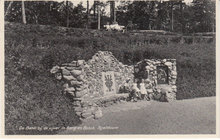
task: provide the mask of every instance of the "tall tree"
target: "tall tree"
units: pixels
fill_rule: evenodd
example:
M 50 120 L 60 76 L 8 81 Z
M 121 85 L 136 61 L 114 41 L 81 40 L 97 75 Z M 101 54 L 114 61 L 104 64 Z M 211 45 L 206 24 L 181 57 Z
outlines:
M 98 30 L 100 30 L 100 25 L 101 27 L 100 23 L 101 21 L 101 17 L 100 13 L 101 15 L 100 10 L 100 5 L 98 3 L 97 7 L 98 13 Z
M 95 19 L 96 17 L 96 10 L 98 9 L 96 9 L 98 1 L 96 0 L 95 0 L 93 6 L 93 14 Z
M 133 2 L 125 2 L 121 4 L 124 6 L 119 6 L 118 9 L 117 15 L 119 24 L 125 25 L 125 27 L 128 23 L 128 21 L 132 21 L 132 23 L 137 24 L 138 28 L 138 29 L 142 29 L 145 30 L 151 28 L 150 24 L 154 25 L 149 21 L 155 22 L 156 16 L 157 16 L 156 7 L 156 2 L 152 1 L 135 1 Z
M 26 22 L 32 24 L 54 24 L 58 25 L 60 20 L 59 19 L 60 14 L 59 13 L 59 9 L 62 4 L 57 2 L 48 1 L 44 2 L 40 1 L 25 1 L 25 12 Z M 22 3 L 18 1 L 14 1 L 8 13 L 5 17 L 6 22 L 7 21 L 16 22 L 23 22 L 22 15 Z M 7 3 L 4 4 L 7 6 Z
M 115 9 L 115 1 L 110 1 L 110 15 L 111 23 L 112 23 L 116 22 L 116 18 Z
M 67 23 L 66 27 L 69 27 L 69 4 L 68 0 L 66 0 L 66 11 L 67 19 Z
M 87 0 L 87 24 L 86 28 L 89 28 L 89 21 L 90 13 L 89 4 L 89 0 Z
M 71 18 L 70 22 L 70 26 L 72 27 L 81 28 L 85 28 L 87 24 L 87 19 L 86 8 L 83 7 L 82 2 L 78 4 L 78 5 L 71 9 L 70 14 L 70 18 Z
M 171 20 L 169 12 L 170 14 L 170 3 L 168 2 L 161 2 L 161 0 L 158 4 L 157 8 L 158 8 L 156 20 L 156 27 L 157 25 L 156 29 L 161 30 L 170 30 L 170 22 Z
M 14 1 L 10 1 L 10 2 L 7 8 L 4 16 L 8 16 L 7 15 L 10 9 L 13 2 Z
M 210 0 L 193 0 L 192 11 L 193 9 L 193 21 L 191 22 L 192 30 L 196 32 L 208 32 L 213 31 L 213 26 L 215 26 L 215 2 Z
M 26 20 L 25 9 L 25 5 L 23 0 L 22 1 L 22 20 L 24 24 L 26 24 Z

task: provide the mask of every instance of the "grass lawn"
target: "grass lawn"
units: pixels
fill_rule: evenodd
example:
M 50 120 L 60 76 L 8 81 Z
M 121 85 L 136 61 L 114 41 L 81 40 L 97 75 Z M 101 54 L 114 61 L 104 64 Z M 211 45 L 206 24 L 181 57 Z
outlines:
M 163 42 L 150 40 L 151 44 L 143 44 L 139 45 L 133 42 L 139 42 L 151 38 L 160 40 L 161 36 L 134 35 L 127 33 L 108 32 L 104 31 L 103 32 L 83 29 L 75 29 L 51 26 L 33 25 L 24 25 L 16 23 L 6 23 L 5 26 L 5 115 L 6 121 L 5 126 L 6 130 L 6 134 L 20 134 L 19 126 L 46 126 L 51 127 L 60 126 L 74 126 L 80 124 L 80 120 L 76 116 L 72 104 L 71 99 L 61 94 L 62 83 L 56 80 L 49 72 L 53 65 L 57 65 L 79 59 L 89 60 L 98 50 L 108 50 L 112 52 L 118 60 L 126 64 L 133 64 L 145 58 L 149 59 L 154 58 L 162 59 L 167 58 L 177 59 L 177 89 L 178 87 L 177 100 L 199 97 L 215 96 L 215 43 L 208 43 L 204 42 L 193 44 L 182 44 L 173 42 L 165 43 L 168 36 L 163 37 Z M 42 132 L 35 132 L 40 134 Z

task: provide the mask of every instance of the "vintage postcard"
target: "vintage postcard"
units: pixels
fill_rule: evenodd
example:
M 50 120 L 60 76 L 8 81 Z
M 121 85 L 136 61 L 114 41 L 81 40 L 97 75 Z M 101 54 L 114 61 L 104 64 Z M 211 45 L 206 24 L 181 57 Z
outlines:
M 215 137 L 219 136 L 218 112 L 216 111 L 219 106 L 217 91 L 217 67 L 216 63 L 218 55 L 217 41 L 217 6 L 219 2 L 214 0 L 163 0 L 127 1 L 117 0 L 113 1 L 103 0 L 77 0 L 29 1 L 24 0 L 16 1 L 1 1 L 2 11 L 1 33 L 2 37 L 1 43 L 2 59 L 2 88 L 2 128 L 4 137 L 17 136 L 72 136 L 114 136 L 131 137 L 140 136 L 144 137 L 171 136 L 186 136 Z

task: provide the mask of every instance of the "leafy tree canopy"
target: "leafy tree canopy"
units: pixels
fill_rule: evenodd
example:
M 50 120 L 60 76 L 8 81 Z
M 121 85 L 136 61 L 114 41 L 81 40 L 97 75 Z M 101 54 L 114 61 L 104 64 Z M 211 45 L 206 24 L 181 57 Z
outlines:
M 215 27 L 215 2 L 210 0 L 193 0 L 192 4 L 188 5 L 180 1 L 170 1 L 166 2 L 154 1 L 121 1 L 119 5 L 116 8 L 116 19 L 119 24 L 137 29 L 146 30 L 163 30 L 179 32 L 187 33 L 200 32 L 209 32 L 214 31 Z M 98 8 L 94 8 L 95 13 L 92 17 L 91 12 L 89 18 L 90 22 L 88 22 L 88 18 L 86 13 L 86 9 L 82 3 L 75 5 L 71 1 L 67 6 L 66 2 L 46 1 L 25 1 L 25 5 L 26 19 L 28 24 L 40 24 L 51 25 L 66 26 L 68 21 L 70 27 L 85 28 L 87 24 L 91 24 L 90 28 L 97 28 L 97 16 L 96 16 Z M 10 6 L 10 1 L 5 1 L 5 9 L 6 13 L 5 18 L 6 21 L 15 22 L 22 22 L 21 1 L 14 1 Z M 97 2 L 97 5 L 99 5 L 101 10 L 101 24 L 102 26 L 111 20 L 112 19 L 105 15 L 107 14 L 105 8 L 109 5 L 109 2 Z M 92 10 L 90 8 L 89 12 Z

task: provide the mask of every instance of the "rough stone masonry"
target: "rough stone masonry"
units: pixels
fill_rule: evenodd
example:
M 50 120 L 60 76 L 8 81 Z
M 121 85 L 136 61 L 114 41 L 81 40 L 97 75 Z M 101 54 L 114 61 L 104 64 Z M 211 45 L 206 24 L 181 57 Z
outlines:
M 165 59 L 161 60 L 157 59 L 146 59 L 140 62 L 133 66 L 124 65 L 120 62 L 113 56 L 111 52 L 105 51 L 98 51 L 91 59 L 87 61 L 87 62 L 83 60 L 73 61 L 70 63 L 66 63 L 59 66 L 55 66 L 51 69 L 51 73 L 55 75 L 56 79 L 65 81 L 65 84 L 63 86 L 63 94 L 69 94 L 73 97 L 76 114 L 82 118 L 88 118 L 93 117 L 96 119 L 102 117 L 102 113 L 101 108 L 103 105 L 112 104 L 119 102 L 125 101 L 128 96 L 128 93 L 119 93 L 120 89 L 125 86 L 131 87 L 134 82 L 144 82 L 146 86 L 147 92 L 153 95 L 159 92 L 165 92 L 168 102 L 176 99 L 176 80 L 177 76 L 176 69 L 176 59 Z

